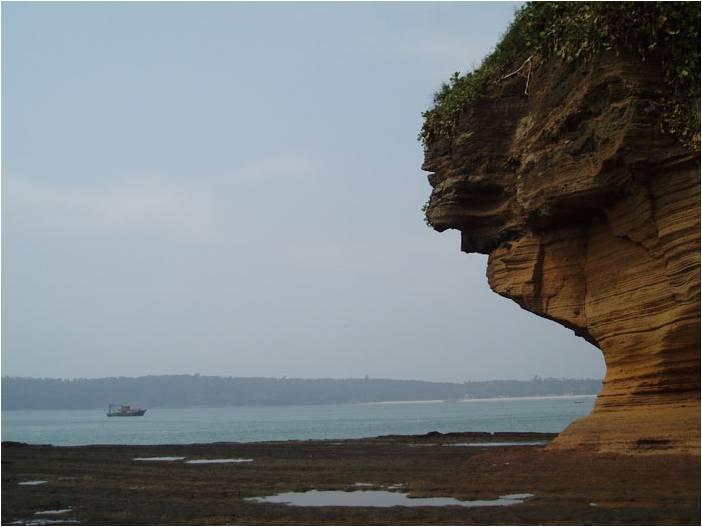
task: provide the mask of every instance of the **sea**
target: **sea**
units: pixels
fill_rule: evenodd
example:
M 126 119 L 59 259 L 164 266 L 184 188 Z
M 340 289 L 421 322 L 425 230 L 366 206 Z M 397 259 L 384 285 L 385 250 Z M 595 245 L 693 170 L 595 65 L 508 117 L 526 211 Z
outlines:
M 297 406 L 251 406 L 219 408 L 150 408 L 144 417 L 107 417 L 104 410 L 15 410 L 2 412 L 0 435 L 3 441 L 18 441 L 33 444 L 50 444 L 61 446 L 100 444 L 176 444 L 361 438 L 393 434 L 425 434 L 429 432 L 560 432 L 573 421 L 589 413 L 593 407 L 596 395 L 479 399 L 460 401 L 391 401 L 376 403 Z

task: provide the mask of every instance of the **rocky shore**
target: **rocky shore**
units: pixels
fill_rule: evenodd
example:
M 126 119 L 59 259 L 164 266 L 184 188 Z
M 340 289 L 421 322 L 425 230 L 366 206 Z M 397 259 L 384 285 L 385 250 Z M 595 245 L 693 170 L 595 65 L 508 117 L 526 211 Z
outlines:
M 588 453 L 547 449 L 554 434 L 431 433 L 423 436 L 386 436 L 359 440 L 305 441 L 179 445 L 62 447 L 2 443 L 2 524 L 121 524 L 631 524 L 700 524 L 700 457 L 677 454 L 645 456 Z M 474 503 L 488 502 L 506 495 L 529 494 L 528 499 L 504 506 L 409 506 L 391 507 L 345 506 L 307 507 L 253 501 L 249 498 L 314 490 L 354 491 L 381 490 L 406 494 L 413 498 L 442 496 Z

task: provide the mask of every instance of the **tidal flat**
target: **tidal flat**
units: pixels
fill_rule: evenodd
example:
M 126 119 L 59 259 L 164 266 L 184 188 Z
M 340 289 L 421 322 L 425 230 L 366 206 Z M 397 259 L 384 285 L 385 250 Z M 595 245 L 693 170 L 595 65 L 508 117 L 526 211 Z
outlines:
M 67 447 L 2 443 L 2 524 L 37 524 L 42 511 L 69 511 L 60 515 L 63 522 L 84 525 L 186 524 L 199 525 L 236 524 L 384 524 L 694 524 L 700 524 L 700 457 L 675 455 L 640 456 L 596 455 L 573 451 L 550 451 L 540 443 L 554 438 L 554 434 L 516 433 L 433 433 L 422 436 L 387 436 L 364 439 L 134 446 L 107 445 Z M 437 498 L 486 503 L 504 496 L 531 495 L 508 506 L 405 506 L 385 507 L 359 506 L 300 506 L 256 500 L 266 496 L 313 491 L 358 491 L 362 481 L 364 490 L 401 492 L 412 498 Z M 222 460 L 253 460 L 245 463 L 187 463 L 197 459 Z M 480 443 L 475 447 L 443 448 L 451 444 Z M 47 481 L 39 486 L 19 485 L 27 481 Z M 162 462 L 145 462 L 136 459 L 170 459 Z M 489 446 L 485 443 L 510 443 L 502 446 Z M 58 517 L 46 516 L 47 524 Z

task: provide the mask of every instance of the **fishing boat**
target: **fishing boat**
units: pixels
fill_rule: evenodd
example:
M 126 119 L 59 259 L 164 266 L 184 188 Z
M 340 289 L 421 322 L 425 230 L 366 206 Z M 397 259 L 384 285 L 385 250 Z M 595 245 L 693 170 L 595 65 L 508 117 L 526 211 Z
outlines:
M 133 408 L 128 405 L 116 405 L 110 404 L 108 408 L 107 417 L 121 417 L 138 416 L 142 416 L 146 413 L 146 409 Z

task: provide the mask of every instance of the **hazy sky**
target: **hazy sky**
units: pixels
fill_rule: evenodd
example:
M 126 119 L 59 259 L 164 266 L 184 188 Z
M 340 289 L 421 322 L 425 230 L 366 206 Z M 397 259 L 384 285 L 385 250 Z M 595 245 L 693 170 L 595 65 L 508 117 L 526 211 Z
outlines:
M 485 278 L 486 257 L 460 253 L 458 232 L 435 233 L 424 225 L 421 208 L 430 193 L 416 136 L 435 89 L 454 71 L 471 69 L 495 44 L 516 10 L 514 3 L 277 4 L 2 3 L 2 375 L 88 377 L 199 372 L 225 376 L 378 377 L 457 381 L 542 376 L 596 377 L 605 372 L 601 353 L 567 329 L 528 313 L 490 291 Z

